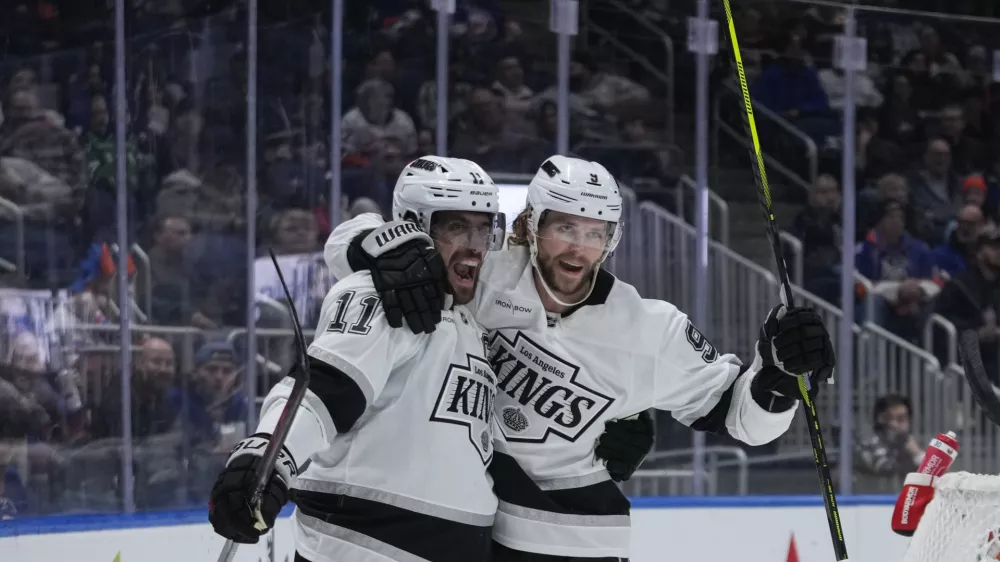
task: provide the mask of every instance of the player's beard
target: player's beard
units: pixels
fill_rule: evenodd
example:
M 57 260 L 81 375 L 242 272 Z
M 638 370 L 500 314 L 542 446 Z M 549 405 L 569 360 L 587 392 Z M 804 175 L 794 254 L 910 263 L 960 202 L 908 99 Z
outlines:
M 468 249 L 458 250 L 452 255 L 447 268 L 449 290 L 453 297 L 455 304 L 466 304 L 473 299 L 483 257 L 481 253 Z M 462 264 L 463 260 L 475 261 L 477 265 Z
M 567 253 L 552 257 L 547 257 L 539 253 L 537 257 L 538 268 L 544 282 L 548 285 L 549 289 L 558 295 L 561 300 L 574 301 L 581 299 L 588 290 L 598 264 L 594 263 L 584 265 L 582 273 L 572 277 L 568 272 L 563 271 L 559 264 L 560 260 L 571 263 L 580 264 L 584 259 L 578 255 Z

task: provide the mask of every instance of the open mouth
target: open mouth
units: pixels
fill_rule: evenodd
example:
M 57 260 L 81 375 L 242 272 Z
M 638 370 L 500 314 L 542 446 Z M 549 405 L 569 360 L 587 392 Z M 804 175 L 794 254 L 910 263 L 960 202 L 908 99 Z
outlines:
M 582 274 L 584 270 L 584 266 L 580 264 L 570 261 L 562 260 L 558 260 L 557 262 L 560 269 L 562 271 L 568 275 L 576 277 Z
M 455 263 L 451 268 L 455 278 L 453 283 L 463 287 L 473 287 L 477 271 L 480 264 L 480 260 L 468 259 L 464 259 Z

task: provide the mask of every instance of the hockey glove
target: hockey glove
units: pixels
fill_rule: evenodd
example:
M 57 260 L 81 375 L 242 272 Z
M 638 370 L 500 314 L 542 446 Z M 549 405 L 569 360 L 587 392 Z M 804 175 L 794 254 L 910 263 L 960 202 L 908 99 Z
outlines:
M 791 406 L 790 400 L 800 398 L 798 375 L 809 374 L 810 395 L 815 396 L 822 382 L 831 376 L 836 363 L 832 342 L 822 319 L 813 309 L 802 307 L 788 309 L 782 304 L 771 310 L 761 328 L 757 348 L 763 366 L 754 379 L 754 398 L 764 407 L 773 411 L 762 403 L 762 395 L 770 394 L 785 400 L 778 400 L 786 405 L 783 409 Z
M 627 481 L 641 464 L 646 456 L 652 448 L 655 440 L 654 424 L 648 411 L 644 411 L 636 416 L 624 419 L 612 420 L 606 423 L 605 431 L 599 438 L 595 453 L 598 458 L 604 460 L 608 471 L 613 481 L 618 482 Z
M 432 333 L 441 319 L 446 292 L 447 270 L 429 235 L 420 230 L 416 224 L 408 221 L 391 221 L 376 229 L 363 232 L 354 238 L 350 244 L 347 253 L 348 264 L 355 271 L 369 271 L 372 276 L 374 287 L 379 294 L 387 322 L 394 328 L 402 327 L 404 319 L 413 333 Z
M 255 544 L 264 533 L 274 525 L 275 519 L 288 499 L 290 485 L 297 474 L 297 468 L 287 449 L 282 448 L 274 470 L 262 496 L 260 511 L 266 527 L 259 528 L 258 523 L 248 504 L 254 483 L 256 469 L 268 444 L 270 435 L 261 433 L 246 438 L 235 446 L 226 466 L 220 474 L 211 490 L 209 508 L 209 519 L 216 533 L 238 543 Z

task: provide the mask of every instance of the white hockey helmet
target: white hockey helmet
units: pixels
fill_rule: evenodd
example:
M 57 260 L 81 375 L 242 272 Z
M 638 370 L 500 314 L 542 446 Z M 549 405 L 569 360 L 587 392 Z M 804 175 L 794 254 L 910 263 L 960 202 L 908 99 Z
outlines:
M 409 163 L 401 172 L 394 188 L 392 213 L 395 220 L 411 220 L 417 223 L 421 230 L 429 234 L 433 212 L 441 211 L 462 211 L 487 213 L 494 216 L 494 232 L 488 248 L 496 249 L 502 244 L 505 224 L 503 214 L 499 212 L 499 191 L 494 181 L 479 165 L 469 160 L 428 155 L 421 157 Z
M 545 161 L 528 185 L 526 204 L 530 210 L 528 226 L 533 238 L 537 236 L 539 226 L 546 212 L 554 211 L 608 222 L 608 232 L 598 264 L 602 263 L 616 247 L 620 240 L 622 232 L 621 218 L 622 210 L 622 196 L 617 180 L 599 163 L 555 154 Z M 532 264 L 537 268 L 537 244 L 532 240 L 530 247 Z M 542 284 L 552 298 L 564 306 L 572 306 L 580 303 L 564 303 L 555 296 L 544 280 Z

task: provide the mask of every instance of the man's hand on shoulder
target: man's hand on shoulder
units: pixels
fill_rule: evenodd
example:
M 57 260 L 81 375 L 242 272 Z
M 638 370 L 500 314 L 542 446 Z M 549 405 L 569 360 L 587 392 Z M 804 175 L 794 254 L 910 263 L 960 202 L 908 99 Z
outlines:
M 446 268 L 429 235 L 420 230 L 416 224 L 408 221 L 392 221 L 372 230 L 364 231 L 353 239 L 347 251 L 348 263 L 354 271 L 370 271 L 375 289 L 379 294 L 387 321 L 392 328 L 401 328 L 404 321 L 415 334 L 433 332 L 440 321 L 445 299 L 447 274 Z

